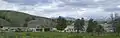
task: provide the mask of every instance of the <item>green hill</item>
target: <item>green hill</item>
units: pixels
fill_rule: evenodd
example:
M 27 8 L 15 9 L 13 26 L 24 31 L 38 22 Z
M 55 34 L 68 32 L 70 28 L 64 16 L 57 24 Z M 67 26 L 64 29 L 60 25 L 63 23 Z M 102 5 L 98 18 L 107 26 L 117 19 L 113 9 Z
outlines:
M 0 18 L 3 20 L 5 20 L 11 24 L 9 24 L 5 23 L 8 25 L 15 27 L 19 27 L 24 25 L 25 21 L 27 18 L 30 19 L 34 19 L 35 20 L 40 19 L 45 20 L 43 19 L 51 20 L 49 18 L 41 17 L 31 15 L 21 12 L 8 10 L 0 10 Z M 3 23 L 0 23 L 2 26 L 2 24 L 5 25 Z M 1 22 L 1 21 L 0 20 L 0 22 Z

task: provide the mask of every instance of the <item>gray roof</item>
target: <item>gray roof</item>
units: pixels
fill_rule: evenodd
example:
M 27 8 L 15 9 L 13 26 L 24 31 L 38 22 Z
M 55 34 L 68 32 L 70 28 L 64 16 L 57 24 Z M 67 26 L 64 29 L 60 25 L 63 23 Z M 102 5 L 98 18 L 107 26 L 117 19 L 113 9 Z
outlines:
M 36 28 L 36 26 L 40 26 L 42 28 L 50 28 L 55 27 L 56 23 L 51 20 L 45 19 L 41 19 L 43 20 L 33 20 L 28 23 L 28 27 L 31 28 Z

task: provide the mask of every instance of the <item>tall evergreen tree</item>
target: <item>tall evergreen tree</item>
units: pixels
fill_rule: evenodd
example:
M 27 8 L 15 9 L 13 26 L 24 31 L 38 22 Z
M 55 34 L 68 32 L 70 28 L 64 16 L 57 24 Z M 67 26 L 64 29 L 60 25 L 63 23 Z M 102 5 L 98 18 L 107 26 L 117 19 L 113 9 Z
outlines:
M 115 27 L 116 31 L 116 35 L 118 35 L 119 37 L 120 33 L 120 22 L 116 23 L 116 29 Z
M 76 29 L 78 34 L 79 32 L 79 30 L 83 27 L 80 27 L 80 19 L 77 19 L 74 24 L 75 31 Z
M 119 31 L 120 27 L 120 18 L 119 18 L 115 19 L 114 23 L 115 21 L 115 25 L 116 27 L 115 28 L 117 33 L 120 33 L 120 29 Z
M 67 26 L 67 20 L 64 18 L 60 16 L 59 17 L 57 20 L 57 24 L 56 28 L 59 30 L 64 30 Z
M 98 22 L 97 21 L 93 21 L 93 25 L 92 26 L 94 32 L 97 26 L 98 26 Z
M 84 29 L 85 22 L 84 18 L 81 18 L 81 23 L 80 24 L 82 28 L 81 30 L 83 31 Z
M 94 19 L 89 19 L 88 24 L 88 26 L 86 31 L 89 32 L 93 32 L 95 27 L 95 24 L 97 24 L 93 22 L 96 22 L 92 20 Z
M 75 31 L 76 29 L 78 34 L 80 30 L 83 31 L 84 30 L 84 26 L 85 22 L 84 24 L 84 18 L 81 18 L 81 20 L 79 19 L 76 20 L 74 24 Z
M 98 34 L 98 35 L 103 32 L 104 32 L 104 29 L 102 25 L 97 25 L 95 29 L 95 32 L 99 33 Z

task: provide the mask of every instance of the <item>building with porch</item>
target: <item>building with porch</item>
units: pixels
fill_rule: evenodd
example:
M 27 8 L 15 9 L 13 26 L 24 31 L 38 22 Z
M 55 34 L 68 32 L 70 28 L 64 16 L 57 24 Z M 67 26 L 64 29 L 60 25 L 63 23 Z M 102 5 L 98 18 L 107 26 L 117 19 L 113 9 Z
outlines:
M 26 27 L 30 30 L 32 30 L 32 32 L 41 32 L 48 31 L 52 31 L 52 27 L 53 29 L 56 25 L 56 23 L 51 20 L 45 20 L 47 19 L 42 20 L 38 19 L 40 20 L 33 20 L 28 23 L 28 27 Z
M 75 30 L 74 25 L 74 23 L 72 23 L 72 24 L 67 26 L 62 32 L 77 32 L 77 30 Z M 86 32 L 86 31 L 88 24 L 89 23 L 85 22 L 84 29 L 84 31 L 78 30 L 81 32 Z

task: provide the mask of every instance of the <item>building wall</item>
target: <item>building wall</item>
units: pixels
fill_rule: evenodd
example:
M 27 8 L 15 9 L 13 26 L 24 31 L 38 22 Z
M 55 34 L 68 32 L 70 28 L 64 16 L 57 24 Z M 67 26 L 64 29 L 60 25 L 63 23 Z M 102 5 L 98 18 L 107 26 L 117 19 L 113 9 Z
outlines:
M 112 25 L 110 24 L 108 24 L 104 23 L 106 24 L 101 24 L 106 32 L 113 32 L 112 27 Z

